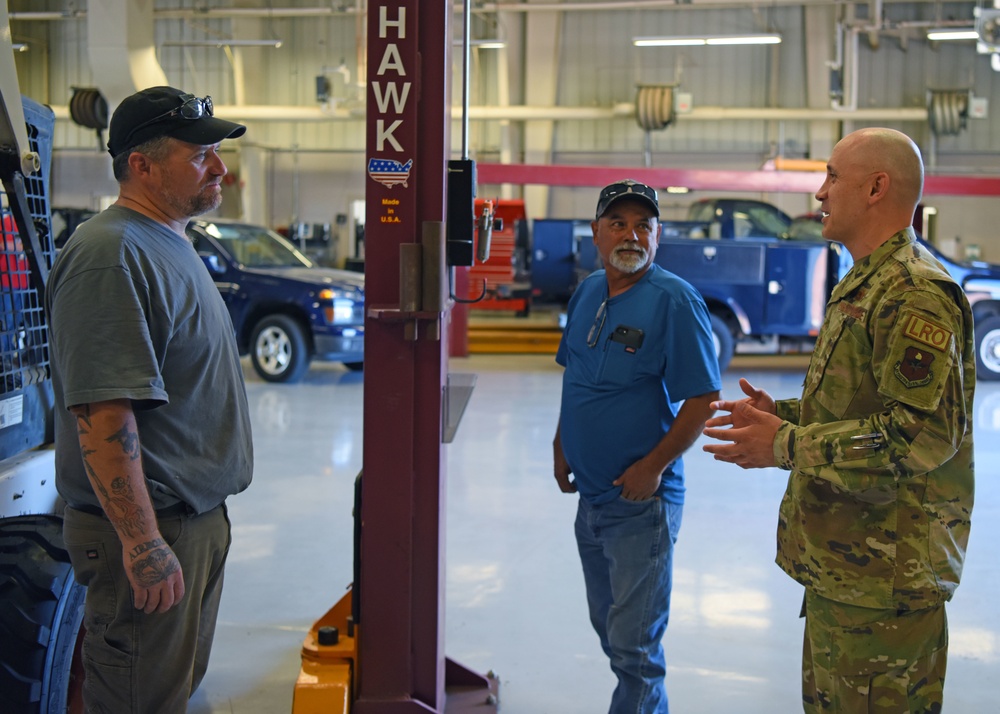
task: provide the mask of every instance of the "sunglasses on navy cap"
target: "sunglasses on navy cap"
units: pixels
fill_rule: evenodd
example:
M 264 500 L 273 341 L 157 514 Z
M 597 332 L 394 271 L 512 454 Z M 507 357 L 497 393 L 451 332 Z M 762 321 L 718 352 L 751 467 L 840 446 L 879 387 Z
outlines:
M 604 214 L 615 200 L 629 195 L 643 200 L 648 203 L 659 218 L 658 196 L 656 190 L 642 183 L 628 179 L 607 186 L 600 192 L 596 215 L 598 219 Z
M 195 120 L 214 115 L 214 106 L 210 95 L 200 99 L 192 94 L 184 94 L 179 97 L 184 102 L 179 106 L 152 118 L 132 128 L 121 144 L 129 147 L 131 139 L 138 131 L 152 125 L 176 116 L 189 120 Z

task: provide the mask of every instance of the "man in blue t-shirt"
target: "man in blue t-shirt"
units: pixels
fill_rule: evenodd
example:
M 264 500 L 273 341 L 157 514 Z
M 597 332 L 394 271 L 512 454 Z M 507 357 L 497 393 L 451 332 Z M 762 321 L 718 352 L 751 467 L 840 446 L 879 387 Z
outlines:
M 560 420 L 554 441 L 554 476 L 562 492 L 580 494 L 575 530 L 585 579 L 591 620 L 618 680 L 608 714 L 667 714 L 668 708 L 662 640 L 668 622 L 673 547 L 680 527 L 684 494 L 682 454 L 694 443 L 712 412 L 710 404 L 719 397 L 720 377 L 706 305 L 694 287 L 653 263 L 660 230 L 657 194 L 652 188 L 628 179 L 602 189 L 592 227 L 594 241 L 605 267 L 585 279 L 570 301 L 566 328 L 556 358 L 564 371 Z

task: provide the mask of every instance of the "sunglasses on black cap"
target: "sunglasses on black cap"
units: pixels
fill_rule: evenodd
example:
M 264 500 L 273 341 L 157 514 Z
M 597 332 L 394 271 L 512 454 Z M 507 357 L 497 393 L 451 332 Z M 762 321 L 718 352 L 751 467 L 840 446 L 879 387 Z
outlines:
M 632 194 L 643 198 L 651 202 L 657 209 L 657 215 L 659 214 L 658 207 L 658 196 L 656 190 L 640 182 L 628 180 L 607 185 L 600 193 L 598 202 L 597 217 L 600 218 L 612 201 L 624 195 Z
M 200 99 L 192 94 L 183 94 L 178 98 L 184 101 L 180 106 L 152 118 L 132 128 L 121 143 L 127 147 L 131 146 L 130 141 L 137 132 L 149 126 L 166 120 L 172 117 L 177 116 L 189 120 L 195 120 L 214 115 L 214 106 L 210 95 Z

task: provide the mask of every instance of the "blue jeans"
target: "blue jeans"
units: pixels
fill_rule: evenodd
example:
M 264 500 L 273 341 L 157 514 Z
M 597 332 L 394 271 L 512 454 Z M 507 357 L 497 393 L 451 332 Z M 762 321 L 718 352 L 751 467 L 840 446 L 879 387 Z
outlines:
M 591 621 L 618 681 L 608 714 L 667 714 L 669 710 L 664 680 L 665 664 L 662 641 L 667 627 L 672 576 L 672 555 L 682 518 L 683 506 L 668 503 L 659 498 L 636 502 L 619 498 L 608 504 L 592 505 L 580 498 L 575 528 L 585 581 Z

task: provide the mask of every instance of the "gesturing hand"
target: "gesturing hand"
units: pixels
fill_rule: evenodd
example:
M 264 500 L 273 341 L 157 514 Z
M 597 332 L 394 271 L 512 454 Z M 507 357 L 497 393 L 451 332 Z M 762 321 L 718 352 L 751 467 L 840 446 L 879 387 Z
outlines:
M 775 402 L 765 391 L 755 389 L 746 379 L 740 379 L 740 385 L 747 398 L 737 401 L 719 401 L 712 404 L 713 409 L 729 413 L 721 414 L 709 419 L 703 432 L 708 437 L 730 443 L 726 444 L 708 444 L 703 447 L 704 451 L 713 454 L 715 459 L 736 464 L 744 468 L 758 468 L 776 465 L 773 449 L 774 438 L 782 422 L 775 414 Z

